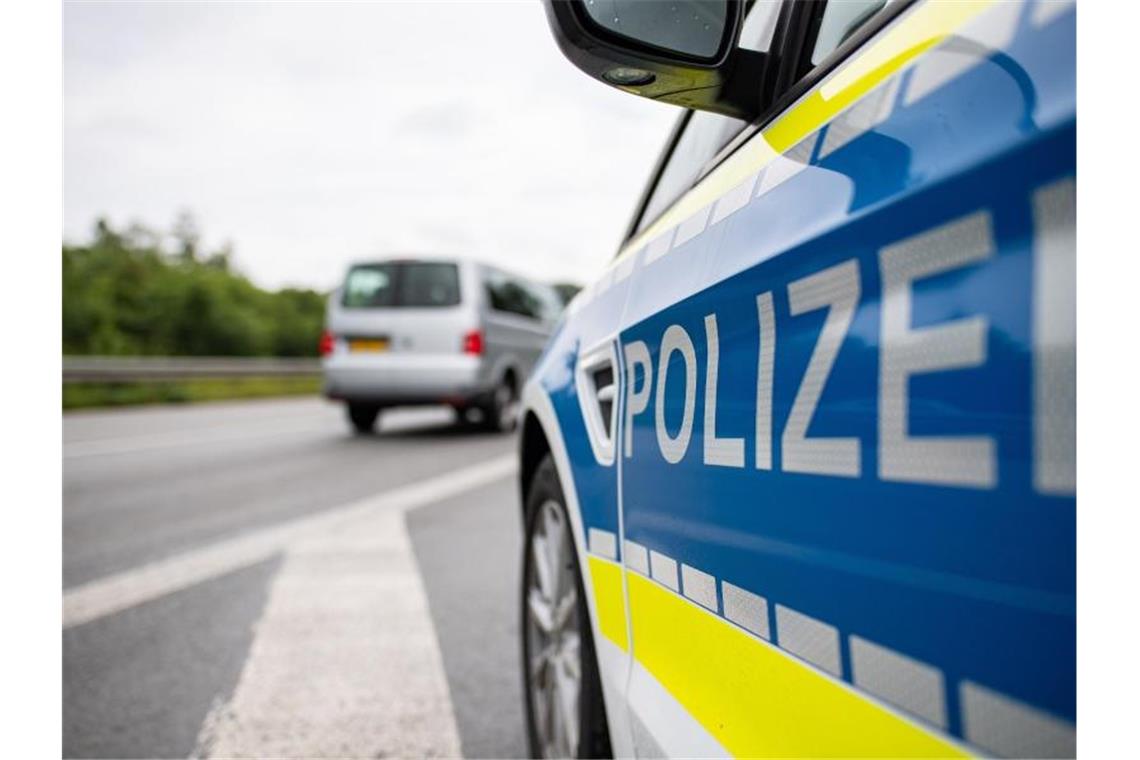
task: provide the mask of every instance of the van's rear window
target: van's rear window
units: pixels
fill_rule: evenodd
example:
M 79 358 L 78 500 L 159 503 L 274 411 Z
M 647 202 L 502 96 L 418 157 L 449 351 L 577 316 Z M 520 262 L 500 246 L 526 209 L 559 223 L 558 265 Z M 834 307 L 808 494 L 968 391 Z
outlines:
M 386 262 L 377 264 L 357 265 L 349 271 L 343 291 L 343 306 L 349 308 L 390 307 L 441 307 L 454 306 L 460 304 L 459 272 L 456 264 L 433 262 Z

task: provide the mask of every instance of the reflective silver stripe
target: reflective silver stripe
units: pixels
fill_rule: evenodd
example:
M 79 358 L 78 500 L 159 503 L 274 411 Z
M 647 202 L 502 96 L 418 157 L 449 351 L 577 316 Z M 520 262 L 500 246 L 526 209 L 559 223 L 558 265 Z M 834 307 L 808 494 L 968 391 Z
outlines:
M 986 750 L 1012 757 L 1074 757 L 1076 753 L 1076 731 L 1073 725 L 1065 721 L 969 681 L 962 681 L 959 691 L 962 711 L 963 733 L 968 741 Z
M 714 225 L 746 206 L 751 198 L 758 176 L 757 172 L 725 193 L 716 203 L 709 224 Z
M 819 156 L 822 159 L 873 128 L 887 119 L 893 109 L 901 78 L 895 75 L 865 96 L 854 105 L 841 114 L 828 125 L 821 144 Z
M 969 743 L 998 755 L 1017 757 L 1074 757 L 1076 749 L 1075 726 L 1069 722 L 965 680 L 958 687 L 963 736 Z M 942 730 L 948 730 L 945 676 L 940 669 L 853 634 L 848 638 L 851 661 L 850 679 L 855 687 Z M 838 628 L 796 610 L 777 604 L 775 609 L 777 646 L 838 678 L 843 678 Z M 625 567 L 647 575 L 668 588 L 717 613 L 716 578 L 682 562 L 678 579 L 678 561 L 627 539 L 622 543 Z M 723 617 L 766 640 L 770 640 L 767 599 L 722 580 L 720 584 Z
M 608 559 L 617 560 L 616 541 L 616 537 L 614 533 L 590 527 L 588 533 L 589 551 L 594 554 Z
M 938 669 L 889 649 L 856 636 L 851 636 L 849 640 L 853 681 L 856 686 L 945 730 L 947 724 L 944 675 Z
M 718 611 L 718 606 L 716 590 L 716 579 L 712 576 L 688 565 L 682 563 L 681 567 L 682 587 L 684 596 L 713 611 Z
M 855 437 L 808 436 L 808 431 L 829 376 L 859 304 L 861 286 L 857 259 L 850 259 L 794 281 L 787 286 L 790 314 L 794 316 L 826 308 L 826 316 L 787 418 L 781 440 L 783 471 L 857 478 L 861 471 L 860 440 Z
M 838 632 L 835 627 L 792 609 L 776 604 L 777 641 L 778 646 L 836 676 L 842 675 Z
M 755 468 L 762 470 L 772 470 L 772 405 L 776 332 L 772 291 L 766 291 L 756 296 L 760 342 L 758 356 L 756 394 L 755 439 Z
M 1039 189 L 1033 196 L 1035 232 L 1033 283 L 1034 435 L 1034 484 L 1039 492 L 1064 495 L 1076 493 L 1076 261 L 1075 181 L 1071 178 Z
M 623 558 L 625 566 L 645 576 L 650 576 L 648 553 L 645 547 L 628 539 L 623 542 Z
M 1030 19 L 1031 24 L 1035 27 L 1040 27 L 1049 23 L 1071 8 L 1075 5 L 1075 0 L 1037 0 L 1033 9 Z
M 974 265 L 993 257 L 996 249 L 990 212 L 981 210 L 881 248 L 880 253 L 881 300 L 879 366 L 878 468 L 880 479 L 975 488 L 994 488 L 997 476 L 996 439 L 988 435 L 915 435 L 909 422 L 911 377 L 975 367 L 986 363 L 988 316 L 977 314 L 918 328 L 913 323 L 914 285 L 928 278 Z
M 663 233 L 653 240 L 646 246 L 645 263 L 647 264 L 654 261 L 667 253 L 671 249 L 675 228 L 671 228 Z
M 677 563 L 674 559 L 651 549 L 650 556 L 651 577 L 663 585 L 674 591 L 679 591 L 679 587 L 677 571 Z
M 636 255 L 629 255 L 618 261 L 614 268 L 614 283 L 616 284 L 627 278 L 633 271 L 636 260 Z
M 712 207 L 706 206 L 695 213 L 687 219 L 679 224 L 677 228 L 673 243 L 674 248 L 678 247 L 684 243 L 696 237 L 705 230 L 710 214 Z
M 715 312 L 705 316 L 704 321 L 706 336 L 706 378 L 705 389 L 703 442 L 704 464 L 710 465 L 741 468 L 745 467 L 745 443 L 743 437 L 730 437 L 717 435 L 717 392 L 719 384 L 719 334 Z
M 934 50 L 926 53 L 912 70 L 904 97 L 904 104 L 909 105 L 938 90 L 968 70 L 989 60 L 985 55 L 972 52 L 966 53 L 954 49 L 951 44 L 945 43 Z M 1014 36 L 1022 9 L 1023 2 L 996 2 L 986 12 L 968 22 L 950 38 L 950 42 L 963 39 L 994 51 L 1006 48 Z
M 605 271 L 595 284 L 596 293 L 601 294 L 607 291 L 613 283 L 613 270 L 611 269 Z
M 803 139 L 767 167 L 759 183 L 756 194 L 758 198 L 807 168 L 810 159 L 819 135 L 818 130 Z
M 725 617 L 735 623 L 766 640 L 770 639 L 768 615 L 768 608 L 766 599 L 722 580 L 721 589 Z

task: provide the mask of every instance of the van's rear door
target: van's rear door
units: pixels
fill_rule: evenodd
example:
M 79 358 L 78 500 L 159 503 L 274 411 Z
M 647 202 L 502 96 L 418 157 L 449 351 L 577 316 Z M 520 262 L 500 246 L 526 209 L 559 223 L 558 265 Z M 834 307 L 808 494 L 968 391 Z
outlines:
M 351 268 L 339 296 L 330 304 L 329 328 L 348 353 L 372 353 L 385 352 L 447 354 L 461 351 L 463 333 L 475 327 L 471 310 L 463 308 L 464 289 L 459 265 L 453 262 L 440 261 L 399 260 L 355 265 Z

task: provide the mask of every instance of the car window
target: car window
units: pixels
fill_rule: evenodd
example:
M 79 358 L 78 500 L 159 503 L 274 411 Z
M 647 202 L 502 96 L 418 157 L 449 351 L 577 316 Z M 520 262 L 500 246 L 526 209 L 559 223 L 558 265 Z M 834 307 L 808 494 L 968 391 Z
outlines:
M 825 7 L 819 30 L 811 57 L 812 66 L 818 64 L 888 4 L 888 0 L 831 0 Z
M 458 267 L 454 264 L 446 263 L 404 263 L 402 267 L 399 296 L 399 305 L 409 307 L 438 307 L 459 305 L 460 300 Z
M 653 222 L 681 195 L 690 188 L 708 162 L 746 126 L 746 121 L 707 112 L 691 112 L 687 116 L 680 135 L 664 167 L 644 208 L 635 231 L 639 232 Z M 756 0 L 746 15 L 739 42 L 739 46 L 759 52 L 767 52 L 772 42 L 781 0 Z
M 544 319 L 544 308 L 541 299 L 520 279 L 497 270 L 487 269 L 485 275 L 485 285 L 490 306 L 493 310 L 536 319 Z
M 655 220 L 682 194 L 689 189 L 701 170 L 731 138 L 745 126 L 744 121 L 707 112 L 690 112 L 677 141 L 645 207 L 636 231 L 639 232 Z
M 345 283 L 342 302 L 345 307 L 353 308 L 368 307 L 384 307 L 394 305 L 396 268 L 395 264 L 367 264 L 353 267 L 348 273 Z
M 563 302 L 557 291 L 552 286 L 540 284 L 532 284 L 532 289 L 539 301 L 540 307 L 541 317 L 548 321 L 552 321 L 556 320 L 563 310 Z
M 739 47 L 758 52 L 766 52 L 770 49 L 778 18 L 781 5 L 784 0 L 756 0 L 749 10 L 745 18 L 738 43 Z
M 383 263 L 356 265 L 349 271 L 343 291 L 342 303 L 345 308 L 409 307 L 444 307 L 458 305 L 460 301 L 459 273 L 456 264 L 441 262 L 387 262 Z

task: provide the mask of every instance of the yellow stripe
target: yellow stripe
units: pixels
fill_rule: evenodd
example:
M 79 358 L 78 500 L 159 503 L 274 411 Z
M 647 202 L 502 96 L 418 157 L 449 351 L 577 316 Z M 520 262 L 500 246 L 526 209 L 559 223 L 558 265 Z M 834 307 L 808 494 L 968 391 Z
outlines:
M 795 107 L 764 131 L 764 137 L 777 152 L 783 153 L 812 131 L 828 122 L 879 84 L 931 48 L 941 43 L 954 31 L 992 4 L 995 0 L 932 0 L 915 9 L 827 82 L 799 102 Z
M 623 650 L 628 652 L 627 628 L 621 566 L 615 563 L 595 556 L 588 556 L 589 567 L 598 621 L 598 627 L 603 635 Z
M 715 201 L 731 189 L 771 162 L 813 131 L 819 129 L 887 78 L 912 63 L 925 52 L 942 42 L 963 25 L 993 4 L 996 0 L 929 0 L 905 15 L 878 39 L 855 55 L 830 78 L 791 107 L 771 125 L 735 152 L 679 200 L 655 222 L 629 241 L 619 254 L 618 259 L 632 254 L 654 238 Z
M 712 736 L 736 757 L 960 757 L 967 755 L 953 744 L 861 696 L 853 690 L 632 571 L 627 576 L 635 656 Z

